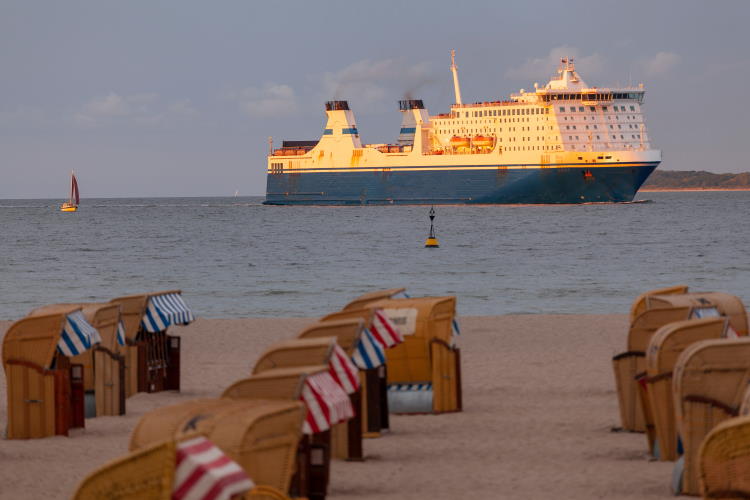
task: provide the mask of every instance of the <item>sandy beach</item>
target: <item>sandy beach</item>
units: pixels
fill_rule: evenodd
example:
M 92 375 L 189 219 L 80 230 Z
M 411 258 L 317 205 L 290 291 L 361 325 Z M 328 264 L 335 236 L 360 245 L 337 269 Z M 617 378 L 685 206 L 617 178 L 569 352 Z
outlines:
M 644 435 L 610 432 L 619 422 L 610 358 L 624 347 L 627 320 L 625 315 L 512 315 L 460 318 L 465 412 L 430 416 L 392 416 L 390 433 L 379 439 L 365 440 L 365 463 L 333 462 L 329 499 L 399 499 L 507 498 L 512 499 L 673 499 L 669 487 L 672 464 L 648 461 Z M 127 400 L 127 416 L 88 419 L 85 429 L 64 437 L 22 441 L 0 440 L 0 499 L 69 498 L 82 477 L 103 463 L 126 453 L 130 432 L 143 414 L 157 407 L 199 397 L 214 397 L 233 381 L 247 375 L 257 356 L 274 341 L 289 338 L 312 320 L 301 318 L 285 319 L 253 318 L 245 319 L 199 319 L 187 327 L 173 327 L 169 333 L 182 335 L 182 393 L 139 394 Z M 4 374 L 0 373 L 0 426 L 6 426 L 6 390 Z M 0 337 L 11 323 L 0 321 Z

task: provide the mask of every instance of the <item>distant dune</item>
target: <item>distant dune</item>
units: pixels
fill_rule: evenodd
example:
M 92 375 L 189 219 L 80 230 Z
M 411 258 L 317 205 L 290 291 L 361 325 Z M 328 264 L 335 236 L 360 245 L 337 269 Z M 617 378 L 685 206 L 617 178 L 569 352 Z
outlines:
M 643 191 L 675 190 L 750 190 L 750 172 L 735 174 L 728 173 L 724 174 L 718 174 L 705 171 L 679 171 L 657 170 L 647 179 L 642 188 Z

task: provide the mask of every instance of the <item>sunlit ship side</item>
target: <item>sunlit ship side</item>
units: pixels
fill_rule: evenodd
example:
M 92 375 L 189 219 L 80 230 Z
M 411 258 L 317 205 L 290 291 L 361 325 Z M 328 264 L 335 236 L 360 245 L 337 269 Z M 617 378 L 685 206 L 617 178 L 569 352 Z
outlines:
M 541 204 L 631 201 L 642 184 L 661 161 L 661 151 L 650 148 L 643 115 L 644 87 L 606 88 L 588 87 L 576 71 L 572 59 L 563 59 L 555 77 L 543 88 L 535 84 L 533 92 L 519 91 L 507 100 L 462 104 L 456 65 L 452 64 L 456 101 L 449 113 L 430 116 L 420 100 L 405 100 L 398 103 L 403 117 L 398 143 L 392 144 L 362 144 L 354 116 L 346 100 L 326 102 L 327 123 L 319 141 L 284 141 L 281 148 L 271 150 L 268 157 L 266 204 L 348 205 L 353 204 Z

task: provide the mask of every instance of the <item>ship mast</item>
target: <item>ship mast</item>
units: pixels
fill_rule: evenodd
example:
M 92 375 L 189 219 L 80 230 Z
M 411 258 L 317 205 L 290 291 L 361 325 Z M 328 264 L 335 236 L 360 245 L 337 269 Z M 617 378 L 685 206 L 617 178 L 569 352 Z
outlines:
M 462 103 L 460 88 L 459 82 L 458 78 L 457 67 L 455 63 L 455 50 L 451 50 L 451 69 L 453 78 L 456 104 L 461 105 Z

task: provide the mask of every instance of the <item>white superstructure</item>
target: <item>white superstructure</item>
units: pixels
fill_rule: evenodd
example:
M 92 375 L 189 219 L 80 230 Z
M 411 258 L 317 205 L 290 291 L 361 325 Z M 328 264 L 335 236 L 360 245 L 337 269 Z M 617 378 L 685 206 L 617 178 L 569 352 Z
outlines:
M 436 148 L 441 148 L 446 152 L 452 152 L 451 138 L 456 137 L 472 139 L 478 136 L 489 136 L 505 151 L 553 152 L 560 151 L 598 151 L 611 150 L 642 151 L 650 149 L 642 111 L 644 87 L 605 88 L 589 87 L 576 72 L 573 59 L 562 59 L 557 75 L 545 86 L 528 92 L 522 89 L 507 100 L 461 104 L 458 95 L 450 113 L 431 117 Z

